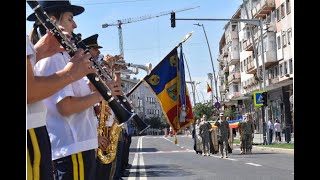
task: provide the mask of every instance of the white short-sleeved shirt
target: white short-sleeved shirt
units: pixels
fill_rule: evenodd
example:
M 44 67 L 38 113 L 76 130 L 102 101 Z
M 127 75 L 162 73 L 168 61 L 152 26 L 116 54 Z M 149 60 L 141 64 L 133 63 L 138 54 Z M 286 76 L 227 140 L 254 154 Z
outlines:
M 43 102 L 44 101 L 38 101 L 38 102 L 27 104 L 27 129 L 37 128 L 38 127 L 45 126 L 46 124 L 46 108 Z M 27 35 L 26 37 L 26 55 L 30 57 L 30 61 L 33 68 L 34 67 L 36 62 L 36 52 L 33 46 Z M 37 75 L 37 74 L 34 70 L 34 74 Z
M 62 116 L 57 109 L 56 104 L 66 97 L 71 96 L 80 97 L 88 95 L 92 93 L 87 83 L 86 78 L 83 78 L 70 84 L 50 97 L 44 100 L 46 106 L 48 110 L 47 115 L 47 127 L 51 143 L 52 151 L 52 159 L 55 160 L 70 155 L 80 152 L 98 148 L 97 119 L 94 113 L 93 107 L 90 107 L 80 113 L 76 113 L 69 116 Z M 70 56 L 65 52 L 58 53 L 48 58 L 43 59 L 38 62 L 35 67 L 36 71 L 43 75 L 49 75 L 64 68 L 64 66 L 68 63 Z

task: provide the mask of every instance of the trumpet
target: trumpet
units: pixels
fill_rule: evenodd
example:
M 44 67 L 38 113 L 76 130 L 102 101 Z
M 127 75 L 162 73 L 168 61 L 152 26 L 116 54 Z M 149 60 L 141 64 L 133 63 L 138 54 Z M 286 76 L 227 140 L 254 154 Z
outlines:
M 113 72 L 119 73 L 130 74 L 131 71 L 131 74 L 138 74 L 139 72 L 138 68 L 139 69 L 141 69 L 146 71 L 148 75 L 149 75 L 152 69 L 152 64 L 150 63 L 145 64 L 147 65 L 139 65 L 130 63 L 116 62 L 115 63 L 116 65 L 127 66 L 127 67 L 131 67 L 135 68 L 135 71 L 131 70 L 125 70 L 127 71 L 123 70 L 115 71 Z

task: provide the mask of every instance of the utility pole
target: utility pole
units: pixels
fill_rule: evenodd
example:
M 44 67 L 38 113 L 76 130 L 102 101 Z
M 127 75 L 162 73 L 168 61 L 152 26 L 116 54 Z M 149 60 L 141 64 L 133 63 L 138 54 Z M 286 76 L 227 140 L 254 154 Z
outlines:
M 217 82 L 217 78 L 216 76 L 213 62 L 211 50 L 208 40 L 206 32 L 203 24 L 201 24 L 197 23 L 199 24 L 195 24 L 193 25 L 202 26 L 203 30 L 206 40 L 206 41 L 208 48 L 211 62 L 213 73 L 214 80 L 215 84 L 215 96 L 217 100 L 218 103 L 218 97 Z M 211 77 L 211 87 L 213 87 L 212 84 L 212 74 Z M 212 98 L 212 104 L 213 102 L 213 97 Z M 213 96 L 213 92 L 212 91 L 212 96 Z M 208 75 L 209 77 L 209 74 Z
M 261 75 L 258 57 L 257 50 L 254 39 L 253 33 L 253 29 L 252 27 L 248 28 L 250 29 L 250 34 L 253 45 L 253 52 L 255 57 L 257 70 L 257 74 L 259 86 L 259 90 L 261 90 L 265 91 L 265 70 L 264 55 L 263 36 L 263 27 L 261 19 L 259 22 L 260 30 L 261 36 L 260 34 L 261 41 L 261 45 L 262 63 L 262 70 L 263 88 L 260 80 L 261 76 Z M 263 144 L 266 145 L 268 144 L 267 139 L 268 134 L 269 134 L 267 130 L 267 120 L 265 116 L 268 116 L 268 111 L 265 110 L 265 106 L 262 106 L 261 109 L 262 122 L 263 134 Z M 249 18 L 249 15 L 246 3 L 247 1 L 248 0 L 243 0 L 243 4 L 246 12 L 247 18 Z
M 211 87 L 212 87 L 213 76 L 212 73 L 207 73 L 208 77 L 209 81 L 210 79 Z M 211 97 L 212 107 L 214 107 L 213 98 L 214 94 L 213 96 L 213 91 L 211 91 Z

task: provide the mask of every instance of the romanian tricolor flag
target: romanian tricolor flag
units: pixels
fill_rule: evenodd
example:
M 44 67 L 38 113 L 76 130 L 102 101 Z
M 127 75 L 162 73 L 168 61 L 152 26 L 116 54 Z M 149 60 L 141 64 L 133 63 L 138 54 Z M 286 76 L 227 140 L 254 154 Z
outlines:
M 212 90 L 209 84 L 207 82 L 207 93 L 211 92 Z
M 176 134 L 180 129 L 187 127 L 194 121 L 194 117 L 192 111 L 192 106 L 190 101 L 189 94 L 186 84 L 184 80 L 184 75 L 183 58 L 179 58 L 178 55 L 177 47 L 175 47 L 158 65 L 154 67 L 150 73 L 143 79 L 147 86 L 152 90 L 156 97 L 158 97 L 160 103 L 163 111 L 165 113 L 168 122 Z M 179 48 L 182 48 L 181 44 Z

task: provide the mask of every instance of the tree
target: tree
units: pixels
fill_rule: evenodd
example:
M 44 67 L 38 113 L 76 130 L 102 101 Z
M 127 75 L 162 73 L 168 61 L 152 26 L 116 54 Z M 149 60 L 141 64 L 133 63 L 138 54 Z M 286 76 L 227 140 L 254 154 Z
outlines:
M 199 103 L 195 105 L 193 109 L 194 116 L 195 120 L 199 119 L 205 114 L 208 118 L 208 120 L 213 120 L 212 118 L 212 114 L 214 109 L 211 104 L 205 104 Z
M 236 117 L 235 118 L 236 112 L 235 110 L 231 108 L 227 108 L 224 112 L 224 116 L 226 117 L 229 116 L 231 120 L 232 119 L 235 119 Z

